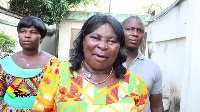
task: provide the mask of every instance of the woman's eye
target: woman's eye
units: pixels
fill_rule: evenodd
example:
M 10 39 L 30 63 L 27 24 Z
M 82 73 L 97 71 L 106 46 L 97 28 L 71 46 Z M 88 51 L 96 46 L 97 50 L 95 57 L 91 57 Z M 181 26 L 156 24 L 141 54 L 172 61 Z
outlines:
M 36 32 L 32 32 L 32 34 L 36 34 Z
M 95 40 L 100 40 L 100 38 L 98 37 L 90 37 Z
M 114 42 L 110 40 L 109 39 L 108 44 L 113 44 Z
M 131 31 L 131 28 L 127 28 L 128 31 Z
M 25 33 L 25 31 L 23 30 L 21 30 L 20 33 Z
M 113 44 L 118 42 L 115 40 L 108 40 L 108 44 Z

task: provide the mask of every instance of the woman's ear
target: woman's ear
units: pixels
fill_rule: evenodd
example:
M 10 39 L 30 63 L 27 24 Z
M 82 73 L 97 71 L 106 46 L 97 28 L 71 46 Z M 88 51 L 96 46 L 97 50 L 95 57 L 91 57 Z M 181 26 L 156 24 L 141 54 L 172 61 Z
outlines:
M 42 41 L 41 35 L 38 35 L 38 38 L 40 39 L 40 43 L 41 45 Z

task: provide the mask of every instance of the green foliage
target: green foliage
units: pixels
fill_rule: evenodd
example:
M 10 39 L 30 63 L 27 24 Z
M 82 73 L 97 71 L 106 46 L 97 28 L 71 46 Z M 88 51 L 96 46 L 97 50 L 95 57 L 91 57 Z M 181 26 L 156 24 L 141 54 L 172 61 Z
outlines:
M 68 10 L 73 11 L 78 11 L 91 12 L 91 11 L 94 12 L 100 12 L 102 9 L 102 5 L 106 5 L 105 4 L 101 4 L 102 1 L 100 0 L 83 0 L 78 4 L 77 4 L 74 6 L 70 7 L 70 9 Z
M 6 36 L 3 31 L 0 31 L 0 59 L 13 53 L 14 53 L 13 50 L 13 49 L 15 46 L 15 40 L 10 38 L 7 34 Z
M 56 0 L 10 0 L 10 10 L 11 10 L 18 13 L 26 16 L 30 15 L 39 17 L 46 23 L 50 25 L 55 24 L 59 25 L 58 24 L 62 21 L 64 15 L 69 9 L 73 7 L 77 7 L 79 3 L 83 2 L 85 4 L 91 3 L 89 2 L 94 0 L 91 0 Z
M 69 4 L 68 3 L 66 0 L 10 0 L 10 10 L 11 10 L 18 13 L 23 15 L 28 16 L 30 15 L 39 17 L 46 23 L 50 25 L 53 24 L 58 24 L 62 20 L 63 16 L 67 10 Z

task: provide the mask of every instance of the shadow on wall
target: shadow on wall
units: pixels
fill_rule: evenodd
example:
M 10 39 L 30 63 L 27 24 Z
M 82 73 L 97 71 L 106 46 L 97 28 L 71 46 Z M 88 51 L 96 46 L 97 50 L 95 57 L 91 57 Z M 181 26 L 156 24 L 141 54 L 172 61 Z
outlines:
M 170 103 L 169 108 L 169 110 L 164 111 L 166 112 L 180 112 L 180 102 L 181 98 L 180 98 L 181 96 L 180 91 L 182 91 L 178 88 L 177 87 L 173 82 L 168 82 L 170 83 L 165 84 L 163 88 L 163 99 L 169 99 Z

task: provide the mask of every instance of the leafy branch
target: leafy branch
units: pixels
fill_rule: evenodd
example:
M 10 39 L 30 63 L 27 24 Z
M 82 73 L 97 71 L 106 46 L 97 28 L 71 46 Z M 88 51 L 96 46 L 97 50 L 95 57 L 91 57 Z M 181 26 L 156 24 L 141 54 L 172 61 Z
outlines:
M 3 31 L 0 31 L 0 58 L 2 58 L 11 54 L 14 53 L 13 49 L 15 46 L 15 40 L 10 38 L 7 34 L 6 36 Z

